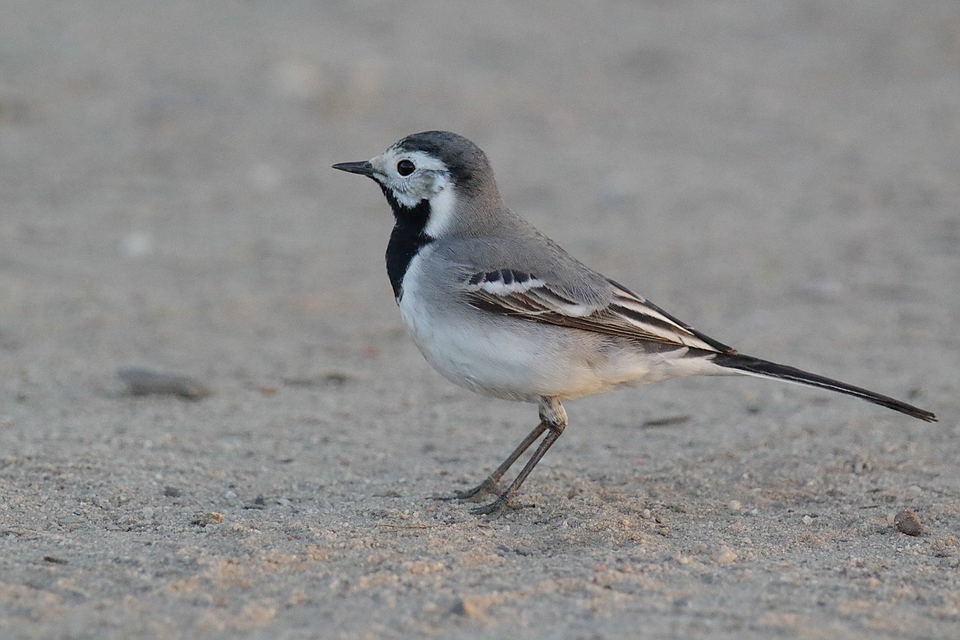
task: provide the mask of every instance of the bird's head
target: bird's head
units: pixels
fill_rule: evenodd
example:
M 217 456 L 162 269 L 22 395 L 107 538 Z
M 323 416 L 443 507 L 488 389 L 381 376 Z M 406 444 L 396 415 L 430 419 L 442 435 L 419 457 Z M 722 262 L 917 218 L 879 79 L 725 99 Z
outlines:
M 427 131 L 405 137 L 377 156 L 368 161 L 341 163 L 332 166 L 336 169 L 369 177 L 378 183 L 389 202 L 398 221 L 429 206 L 428 218 L 424 233 L 435 238 L 452 224 L 456 213 L 466 201 L 493 199 L 499 202 L 499 195 L 490 165 L 483 151 L 465 137 L 445 131 Z

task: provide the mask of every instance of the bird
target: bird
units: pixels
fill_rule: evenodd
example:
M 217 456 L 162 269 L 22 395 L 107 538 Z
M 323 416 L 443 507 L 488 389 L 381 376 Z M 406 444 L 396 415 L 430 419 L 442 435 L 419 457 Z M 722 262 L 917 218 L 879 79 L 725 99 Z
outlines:
M 480 395 L 538 404 L 539 424 L 479 486 L 454 494 L 453 499 L 479 501 L 492 494 L 495 499 L 472 510 L 475 514 L 498 516 L 510 505 L 526 478 L 564 431 L 568 421 L 562 402 L 620 388 L 695 375 L 745 375 L 797 383 L 850 395 L 931 423 L 938 418 L 931 412 L 863 388 L 743 354 L 691 327 L 621 284 L 584 265 L 504 204 L 487 154 L 467 138 L 447 131 L 426 131 L 406 136 L 369 161 L 337 163 L 332 168 L 374 179 L 388 202 L 395 220 L 386 251 L 386 270 L 403 323 L 425 359 L 446 379 Z M 500 482 L 511 466 L 543 435 L 543 439 L 507 488 L 501 491 Z

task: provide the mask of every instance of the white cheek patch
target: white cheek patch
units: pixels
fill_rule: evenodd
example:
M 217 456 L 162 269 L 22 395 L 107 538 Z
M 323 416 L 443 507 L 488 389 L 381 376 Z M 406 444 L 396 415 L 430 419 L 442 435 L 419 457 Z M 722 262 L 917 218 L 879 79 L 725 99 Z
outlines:
M 440 160 L 422 151 L 405 151 L 396 147 L 392 147 L 385 152 L 370 161 L 381 175 L 378 179 L 389 191 L 398 204 L 406 208 L 412 209 L 418 206 L 424 199 L 430 202 L 430 216 L 424 229 L 424 233 L 433 238 L 440 238 L 452 227 L 456 205 L 456 192 L 449 178 L 446 165 Z M 410 161 L 416 166 L 416 172 L 410 176 L 400 176 L 396 169 L 396 165 L 402 158 Z
M 444 236 L 453 224 L 456 205 L 456 196 L 455 189 L 445 177 L 438 181 L 439 191 L 429 199 L 430 205 L 430 214 L 427 224 L 424 229 L 426 235 L 435 239 Z

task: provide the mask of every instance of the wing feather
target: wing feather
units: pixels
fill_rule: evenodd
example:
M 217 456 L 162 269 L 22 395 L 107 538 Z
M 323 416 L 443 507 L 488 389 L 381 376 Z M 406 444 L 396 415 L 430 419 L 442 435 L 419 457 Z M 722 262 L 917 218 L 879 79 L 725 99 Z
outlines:
M 720 353 L 736 353 L 733 349 L 702 334 L 612 280 L 607 280 L 611 296 L 604 302 L 593 303 L 576 300 L 575 295 L 532 274 L 505 269 L 471 275 L 464 283 L 468 303 L 482 311 L 553 325 L 579 329 L 601 334 Z

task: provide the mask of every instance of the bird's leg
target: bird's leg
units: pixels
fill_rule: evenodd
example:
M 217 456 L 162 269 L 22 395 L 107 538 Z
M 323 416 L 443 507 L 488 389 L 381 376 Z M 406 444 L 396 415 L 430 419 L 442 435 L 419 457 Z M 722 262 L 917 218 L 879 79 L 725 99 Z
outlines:
M 539 429 L 541 433 L 545 427 L 548 431 L 547 435 L 507 490 L 491 503 L 472 510 L 473 513 L 480 515 L 498 515 L 505 509 L 509 502 L 516 494 L 527 477 L 549 449 L 562 433 L 567 423 L 567 414 L 558 399 L 545 397 L 540 399 L 539 406 L 541 421 Z M 521 454 L 516 452 L 516 456 L 512 456 L 514 460 Z M 528 437 L 529 442 L 537 439 Z M 526 446 L 530 444 L 525 440 Z
M 527 436 L 501 465 L 479 485 L 469 490 L 455 493 L 454 499 L 461 500 L 468 500 L 482 494 L 497 494 L 499 490 L 498 483 L 502 477 L 515 462 L 548 428 L 548 423 L 542 418 L 540 422 Z

